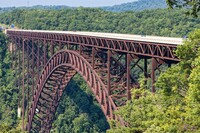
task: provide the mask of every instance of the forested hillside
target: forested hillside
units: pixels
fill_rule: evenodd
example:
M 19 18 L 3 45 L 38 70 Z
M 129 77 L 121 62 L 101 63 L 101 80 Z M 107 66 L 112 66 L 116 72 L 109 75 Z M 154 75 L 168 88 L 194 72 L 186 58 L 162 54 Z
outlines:
M 198 132 L 200 127 L 198 118 L 199 110 L 199 69 L 199 45 L 200 32 L 199 30 L 190 35 L 190 39 L 185 47 L 180 48 L 178 52 L 179 57 L 184 60 L 180 64 L 173 67 L 160 77 L 156 86 L 161 89 L 153 96 L 141 86 L 141 90 L 135 91 L 133 93 L 141 94 L 142 98 L 136 99 L 133 97 L 132 101 L 119 112 L 125 120 L 129 123 L 129 127 L 125 128 L 121 127 L 117 128 L 112 127 L 112 128 L 109 132 L 164 132 Z M 76 9 L 48 10 L 34 9 L 29 10 L 19 9 L 13 11 L 0 14 L 0 22 L 9 25 L 13 23 L 20 28 L 26 29 L 51 30 L 69 30 L 88 31 L 109 32 L 148 35 L 154 35 L 180 37 L 184 36 L 195 29 L 200 27 L 200 19 L 184 15 L 185 10 L 175 10 L 171 11 L 164 9 L 147 10 L 140 12 L 121 12 L 121 13 L 105 11 L 101 9 L 83 8 L 78 8 Z M 56 119 L 53 125 L 52 132 L 92 132 L 105 132 L 109 127 L 103 114 L 91 93 L 85 82 L 77 74 L 74 78 L 66 90 L 59 105 L 56 115 Z M 18 91 L 13 84 L 14 80 L 13 72 L 10 66 L 10 58 L 7 50 L 6 39 L 4 35 L 0 33 L 0 57 L 0 74 L 1 78 L 0 85 L 1 89 L 0 90 L 0 130 L 6 129 L 5 132 L 11 129 L 11 127 L 17 127 L 19 122 L 17 118 L 17 107 Z
M 14 10 L 15 9 L 17 8 L 11 7 L 8 8 L 0 8 L 0 13 L 2 13 Z
M 166 4 L 165 0 L 135 0 L 134 2 L 130 2 L 119 5 L 110 6 L 106 7 L 101 7 L 104 9 L 108 11 L 118 12 L 131 11 L 140 11 L 144 10 L 157 9 L 167 8 L 167 4 Z
M 91 91 L 87 86 L 87 85 L 81 77 L 80 75 L 76 75 L 69 84 L 59 104 L 56 115 L 56 119 L 53 125 L 53 127 L 52 131 L 56 132 L 57 133 L 73 133 L 71 132 L 80 133 L 92 133 L 99 132 L 97 133 L 105 132 L 109 127 L 109 125 L 102 111 L 97 102 L 93 96 Z
M 18 89 L 15 85 L 16 78 L 15 77 L 14 72 L 11 66 L 11 58 L 9 52 L 7 48 L 8 47 L 7 43 L 8 41 L 5 35 L 0 31 L 0 132 L 6 132 L 10 131 L 15 132 L 20 132 L 20 128 L 15 129 L 18 125 L 19 121 L 17 117 L 18 97 Z
M 74 7 L 71 7 L 63 5 L 55 5 L 47 6 L 39 5 L 35 5 L 37 6 L 25 7 L 26 6 L 18 7 L 6 7 L 0 8 L 0 13 L 8 12 L 18 9 L 20 10 L 27 9 L 25 10 L 34 9 L 49 10 L 58 10 L 71 8 L 71 9 Z
M 130 2 L 118 5 L 111 6 L 99 7 L 100 8 L 107 11 L 117 12 L 132 11 L 140 11 L 154 9 L 158 9 L 167 8 L 167 6 L 165 0 L 133 0 L 133 2 Z M 5 12 L 12 11 L 16 9 L 34 9 L 51 10 L 56 10 L 77 8 L 78 7 L 71 7 L 63 5 L 55 5 L 49 6 L 35 5 L 37 6 L 25 7 L 14 7 L 0 8 L 0 13 Z
M 147 10 L 140 12 L 126 12 L 118 13 L 108 12 L 101 9 L 82 8 L 78 8 L 73 10 L 72 9 L 58 10 L 34 10 L 36 9 L 28 10 L 15 10 L 8 13 L 4 13 L 0 15 L 0 23 L 10 24 L 13 23 L 20 28 L 29 29 L 35 29 L 42 30 L 40 29 L 57 30 L 67 30 L 90 31 L 113 32 L 117 33 L 140 34 L 166 36 L 181 37 L 187 35 L 188 33 L 196 28 L 200 28 L 200 19 L 187 16 L 185 16 L 184 11 L 180 10 L 176 10 L 170 11 L 166 9 Z

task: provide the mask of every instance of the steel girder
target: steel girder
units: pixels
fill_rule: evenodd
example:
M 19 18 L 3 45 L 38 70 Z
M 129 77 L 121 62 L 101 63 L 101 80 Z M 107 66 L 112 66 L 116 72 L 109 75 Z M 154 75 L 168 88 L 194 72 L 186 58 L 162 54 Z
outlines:
M 179 62 L 179 60 L 175 55 L 174 51 L 177 47 L 177 45 L 165 44 L 154 43 L 125 40 L 116 39 L 110 38 L 105 38 L 89 36 L 77 35 L 68 34 L 54 33 L 45 33 L 39 32 L 33 31 L 35 32 L 15 31 L 7 31 L 7 34 L 13 36 L 19 36 L 25 38 L 30 38 L 46 40 L 61 42 L 76 44 L 87 46 L 91 46 L 96 48 L 107 49 L 114 51 L 121 52 L 123 52 L 133 54 L 140 56 L 151 57 L 156 58 L 160 58 L 164 60 L 167 60 L 175 62 Z

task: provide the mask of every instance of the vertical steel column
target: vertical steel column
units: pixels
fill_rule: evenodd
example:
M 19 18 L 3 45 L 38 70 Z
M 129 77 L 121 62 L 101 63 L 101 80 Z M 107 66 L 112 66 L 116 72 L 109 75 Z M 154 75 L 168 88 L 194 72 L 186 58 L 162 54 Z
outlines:
M 37 46 L 37 82 L 39 79 L 39 75 L 40 69 L 39 66 L 40 60 L 39 56 L 40 58 L 39 47 L 39 42 L 36 43 L 38 43 Z
M 48 59 L 51 58 L 49 57 L 49 53 L 51 53 L 49 52 L 49 48 L 50 48 L 47 40 L 46 40 L 46 49 L 47 51 L 46 51 L 46 57 L 48 62 Z M 46 62 L 47 63 L 47 62 Z
M 93 46 L 92 49 L 92 66 L 94 70 L 95 62 L 95 50 Z
M 24 44 L 25 46 L 24 41 L 26 40 L 22 40 L 23 49 L 22 52 L 22 60 L 23 60 L 22 64 L 23 68 L 22 67 L 23 71 L 23 75 L 22 86 L 22 129 L 24 132 L 24 112 L 25 114 L 24 110 L 25 112 L 24 107 L 24 90 L 25 82 L 24 84 L 25 76 L 25 61 L 24 57 L 25 59 L 24 53 L 25 51 L 24 46 L 25 48 Z
M 107 52 L 107 72 L 108 70 L 107 75 L 108 73 L 107 78 L 107 84 L 108 82 L 107 86 L 108 94 L 109 96 L 111 94 L 110 90 L 111 88 L 110 79 L 111 81 L 110 76 L 110 71 L 111 59 L 110 61 L 111 56 L 111 52 L 109 49 Z
M 62 44 L 60 40 L 59 42 L 59 50 L 63 49 L 62 48 Z
M 79 45 L 79 54 L 81 55 L 83 50 L 83 46 L 81 45 Z
M 44 40 L 44 45 L 43 49 L 44 53 L 44 58 L 43 56 L 44 60 L 44 68 L 45 66 L 47 61 L 46 58 L 47 58 L 46 53 L 47 55 L 46 51 L 47 47 L 46 46 L 46 40 Z
M 11 63 L 11 67 L 13 71 L 14 69 L 14 56 L 15 58 L 14 53 L 13 44 L 12 44 L 11 49 L 12 49 L 11 54 L 12 62 Z M 12 43 L 13 43 L 14 41 L 16 45 L 16 41 L 13 37 L 12 39 Z
M 20 53 L 20 40 L 19 37 L 17 41 L 18 53 L 18 116 L 21 117 L 20 101 L 21 99 L 20 95 L 21 83 L 20 78 L 21 80 L 21 69 L 20 71 L 21 67 L 20 58 L 21 60 Z
M 70 45 L 68 41 L 67 44 L 67 49 L 70 50 Z
M 131 63 L 130 65 L 131 61 L 131 57 L 129 53 L 125 56 L 127 56 L 126 61 L 127 65 L 126 63 L 127 71 L 127 86 L 126 84 L 127 88 L 127 100 L 130 100 L 131 98 L 130 85 L 130 69 L 131 71 L 130 67 Z
M 145 86 L 147 86 L 148 73 L 147 70 L 148 69 L 147 66 L 147 59 L 145 57 L 144 62 L 144 72 L 145 82 Z
M 52 40 L 51 43 L 50 49 L 51 53 L 51 57 L 54 53 L 54 45 Z
M 155 82 L 155 70 L 156 66 L 157 62 L 156 64 L 156 59 L 154 58 L 152 58 L 152 70 L 151 74 L 152 84 L 152 93 L 155 93 L 155 84 L 154 86 Z
M 30 76 L 29 71 L 29 61 L 30 57 L 29 50 L 29 40 L 26 45 L 27 47 L 27 53 L 26 51 L 27 55 L 27 92 L 28 90 L 27 96 L 28 94 L 27 99 L 27 114 L 28 114 L 29 110 L 29 102 L 30 96 L 29 83 L 29 74 Z M 27 115 L 27 116 L 28 116 L 28 115 Z
M 13 52 L 13 43 L 14 41 L 12 37 L 12 42 L 10 43 L 11 45 L 11 51 L 10 49 L 11 55 L 11 67 L 13 71 L 13 59 L 14 61 Z
M 34 68 L 34 61 L 35 63 L 34 59 L 35 61 L 34 54 L 34 39 L 32 39 L 32 98 L 34 95 L 34 85 L 35 83 L 34 82 L 35 74 L 34 71 L 35 73 Z

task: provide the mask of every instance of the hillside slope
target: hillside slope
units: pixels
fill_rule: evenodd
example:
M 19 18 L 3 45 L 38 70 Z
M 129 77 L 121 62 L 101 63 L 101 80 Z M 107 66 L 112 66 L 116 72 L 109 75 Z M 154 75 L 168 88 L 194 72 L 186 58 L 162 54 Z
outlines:
M 117 12 L 132 11 L 140 11 L 154 9 L 160 9 L 168 7 L 165 1 L 166 0 L 131 0 L 134 2 L 123 3 L 123 4 L 111 6 L 97 7 L 95 8 L 100 8 L 107 11 Z M 49 5 L 51 6 L 35 5 L 37 6 L 25 7 L 10 7 L 0 8 L 0 13 L 16 10 L 14 9 L 34 9 L 51 10 L 56 10 L 67 9 L 80 8 L 78 7 L 72 7 L 64 5 Z
M 106 7 L 102 7 L 104 10 L 116 12 L 129 11 L 140 11 L 148 9 L 152 9 L 165 8 L 167 7 L 167 5 L 165 1 L 166 0 L 139 0 L 137 1 L 126 3 L 119 5 L 110 6 Z

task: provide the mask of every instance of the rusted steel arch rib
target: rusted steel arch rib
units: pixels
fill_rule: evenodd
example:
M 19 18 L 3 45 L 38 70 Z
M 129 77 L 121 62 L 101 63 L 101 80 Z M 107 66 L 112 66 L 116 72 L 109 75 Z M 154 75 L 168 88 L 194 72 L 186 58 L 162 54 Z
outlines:
M 47 110 L 45 115 L 44 115 L 45 111 L 41 116 L 42 116 L 46 116 L 45 123 L 47 123 L 50 125 L 46 128 L 50 128 L 53 121 L 50 117 L 56 113 L 51 110 L 51 109 L 55 110 L 58 104 L 58 103 L 53 102 L 56 104 L 46 102 L 46 101 L 50 101 L 55 98 L 51 95 L 53 92 L 58 93 L 60 93 L 55 90 L 63 90 L 75 73 L 73 70 L 81 74 L 84 79 L 87 83 L 93 92 L 103 111 L 107 119 L 107 120 L 114 119 L 120 119 L 114 115 L 113 111 L 117 109 L 117 108 L 112 99 L 108 94 L 108 91 L 104 84 L 98 75 L 86 59 L 77 53 L 78 52 L 67 50 L 62 50 L 53 55 L 48 62 L 43 71 L 38 82 L 29 113 L 27 128 L 28 131 L 30 131 L 32 127 L 33 122 L 37 123 L 37 129 L 32 129 L 35 130 L 39 129 L 40 131 L 42 127 L 42 122 L 38 122 L 39 119 L 35 119 L 36 115 L 38 118 L 38 114 L 42 112 L 42 109 L 43 108 Z M 69 75 L 66 80 L 61 79 L 60 77 L 65 77 L 65 75 Z M 41 108 L 41 112 L 39 112 L 40 106 L 44 106 L 40 102 L 47 106 Z M 44 97 L 48 97 L 47 96 L 49 97 L 53 97 L 52 99 L 46 99 L 44 102 Z M 48 90 L 48 83 L 49 84 L 53 84 L 52 87 Z M 56 96 L 60 96 L 57 100 L 58 102 L 62 94 L 57 94 Z M 50 94 L 45 94 L 47 90 L 49 91 Z M 42 117 L 40 121 L 44 120 Z M 51 105 L 50 107 L 48 106 Z

